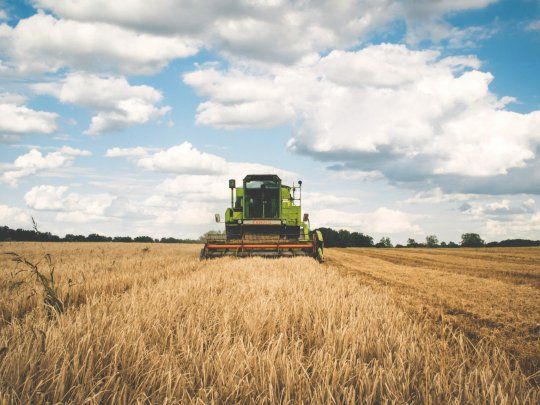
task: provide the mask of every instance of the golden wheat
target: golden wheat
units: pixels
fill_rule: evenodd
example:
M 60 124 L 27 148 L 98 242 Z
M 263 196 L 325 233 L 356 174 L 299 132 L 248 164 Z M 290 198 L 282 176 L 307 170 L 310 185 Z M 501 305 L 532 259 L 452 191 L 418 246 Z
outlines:
M 70 293 L 74 298 L 64 313 L 50 320 L 41 306 L 39 291 L 28 301 L 24 294 L 30 286 L 10 291 L 11 276 L 4 270 L 1 277 L 3 320 L 0 333 L 0 399 L 7 403 L 107 403 L 167 402 L 338 403 L 538 403 L 540 394 L 505 353 L 490 343 L 479 341 L 473 344 L 461 333 L 450 327 L 413 316 L 398 305 L 391 296 L 359 282 L 356 277 L 345 276 L 333 267 L 320 265 L 308 258 L 270 260 L 260 259 L 197 261 L 197 246 L 150 245 L 148 251 L 138 244 L 68 245 L 48 245 L 44 247 L 55 256 L 60 296 Z M 1 250 L 13 250 L 37 258 L 38 244 L 3 244 Z M 0 264 L 7 271 L 13 265 L 5 259 Z M 70 288 L 66 282 L 69 278 L 78 280 Z
M 537 374 L 533 378 L 540 382 L 538 371 L 540 366 L 540 248 L 491 248 L 487 249 L 332 249 L 328 251 L 329 262 L 345 274 L 356 276 L 358 280 L 390 295 L 403 307 L 410 311 L 427 315 L 438 322 L 443 321 L 465 332 L 469 338 L 474 340 L 487 339 L 506 349 L 519 360 L 528 374 Z

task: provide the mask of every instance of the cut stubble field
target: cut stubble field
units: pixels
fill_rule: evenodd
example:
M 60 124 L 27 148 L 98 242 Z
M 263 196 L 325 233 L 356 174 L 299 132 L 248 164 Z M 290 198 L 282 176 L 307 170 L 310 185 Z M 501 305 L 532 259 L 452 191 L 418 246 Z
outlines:
M 202 402 L 295 403 L 301 402 L 378 403 L 539 403 L 540 395 L 538 383 L 540 306 L 540 249 L 531 248 L 470 250 L 466 249 L 327 249 L 328 261 L 322 265 L 309 258 L 198 260 L 199 245 L 61 243 L 57 244 L 1 243 L 0 252 L 14 251 L 33 262 L 49 252 L 53 258 L 58 296 L 67 304 L 64 313 L 50 316 L 43 306 L 43 292 L 35 282 L 17 283 L 25 273 L 16 274 L 16 266 L 6 254 L 0 260 L 0 403 Z

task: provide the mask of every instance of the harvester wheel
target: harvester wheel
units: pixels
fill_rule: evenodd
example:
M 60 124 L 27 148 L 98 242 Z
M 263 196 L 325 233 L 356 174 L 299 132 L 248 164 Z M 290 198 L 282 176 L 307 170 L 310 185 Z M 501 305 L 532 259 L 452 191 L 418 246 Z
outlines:
M 316 258 L 320 264 L 324 262 L 324 256 L 322 247 L 320 247 L 317 249 L 317 253 Z
M 317 230 L 313 232 L 313 244 L 314 242 L 316 248 L 315 255 L 315 259 L 320 263 L 324 262 L 324 253 L 323 255 L 324 242 L 322 234 L 319 230 Z

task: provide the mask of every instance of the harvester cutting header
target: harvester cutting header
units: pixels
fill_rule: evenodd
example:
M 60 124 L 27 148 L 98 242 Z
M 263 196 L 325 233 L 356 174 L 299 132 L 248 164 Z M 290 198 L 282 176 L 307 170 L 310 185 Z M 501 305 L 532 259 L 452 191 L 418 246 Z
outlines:
M 201 252 L 201 258 L 209 258 L 220 257 L 229 255 L 241 257 L 260 256 L 270 257 L 293 256 L 310 256 L 322 262 L 323 258 L 323 239 L 320 231 L 309 231 L 309 215 L 305 213 L 302 219 L 301 206 L 301 190 L 302 182 L 298 180 L 298 185 L 285 186 L 277 175 L 269 174 L 262 175 L 247 175 L 243 181 L 242 187 L 237 187 L 234 179 L 229 180 L 229 187 L 231 191 L 231 207 L 225 211 L 225 234 L 209 236 Z M 216 214 L 216 221 L 221 222 L 220 214 Z

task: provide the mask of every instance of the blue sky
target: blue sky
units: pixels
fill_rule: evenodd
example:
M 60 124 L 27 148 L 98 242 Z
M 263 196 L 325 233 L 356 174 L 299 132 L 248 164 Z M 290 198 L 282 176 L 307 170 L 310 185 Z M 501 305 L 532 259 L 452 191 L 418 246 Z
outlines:
M 487 241 L 519 237 L 540 239 L 540 1 L 492 0 L 433 1 L 367 0 L 301 2 L 273 1 L 141 1 L 39 0 L 0 3 L 0 223 L 27 228 L 33 215 L 43 230 L 59 233 L 193 237 L 220 226 L 212 223 L 214 212 L 223 212 L 228 202 L 227 178 L 258 172 L 276 172 L 287 181 L 304 180 L 304 206 L 314 226 L 345 228 L 403 243 L 409 236 L 421 240 L 430 233 L 442 240 L 458 240 L 463 232 L 479 232 Z

